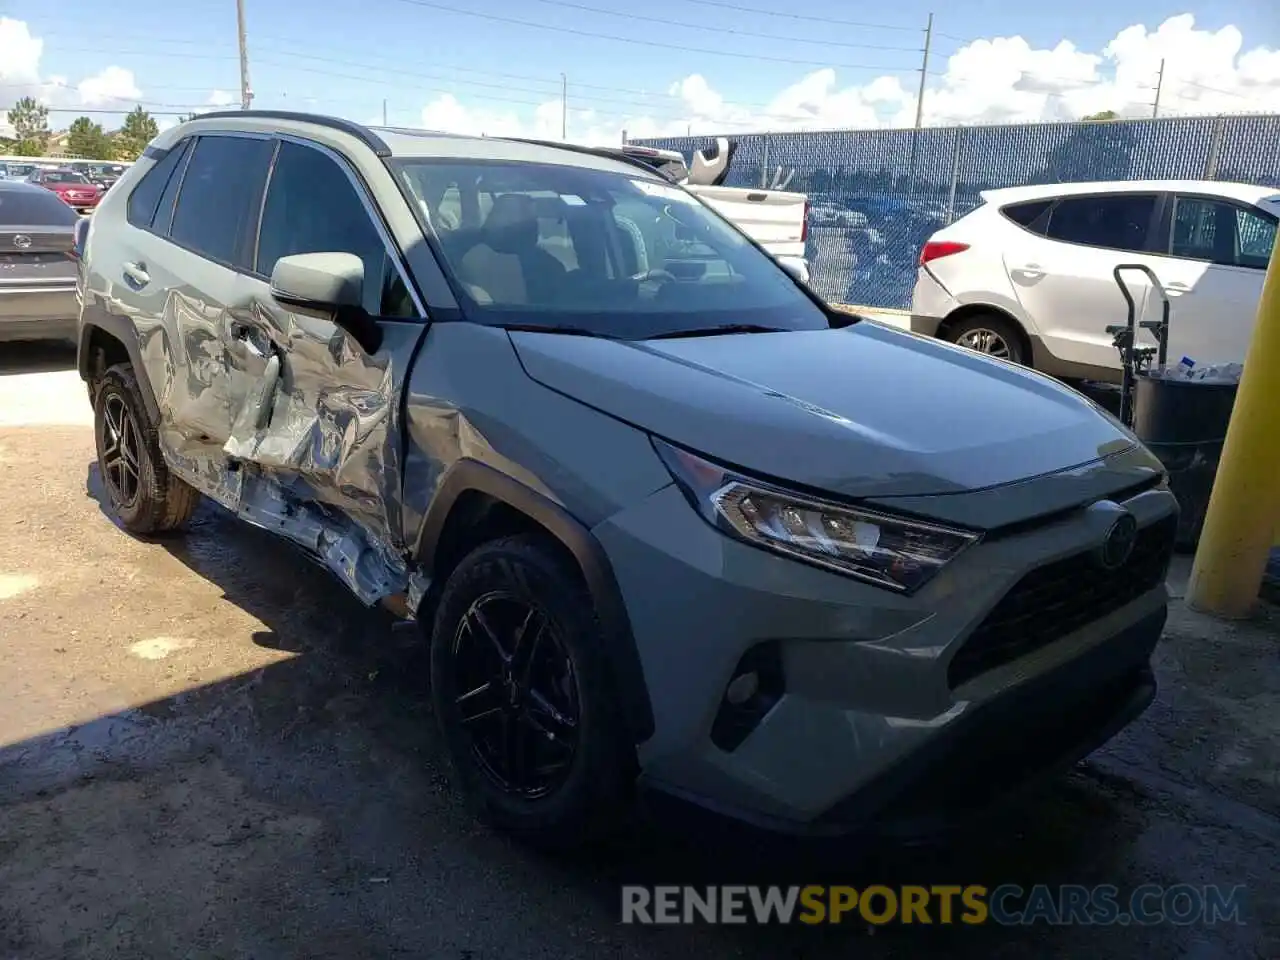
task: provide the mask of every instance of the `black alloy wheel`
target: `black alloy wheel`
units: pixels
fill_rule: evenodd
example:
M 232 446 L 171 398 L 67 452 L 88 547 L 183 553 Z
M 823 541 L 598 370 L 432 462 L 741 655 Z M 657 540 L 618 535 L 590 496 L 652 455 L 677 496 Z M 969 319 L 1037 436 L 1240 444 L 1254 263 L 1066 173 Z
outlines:
M 496 591 L 482 595 L 470 605 L 453 638 L 454 689 L 459 722 L 467 734 L 475 762 L 492 783 L 504 793 L 531 801 L 549 795 L 564 783 L 572 767 L 577 749 L 581 710 L 572 658 L 545 611 L 510 592 Z
M 105 398 L 102 415 L 99 419 L 101 462 L 104 478 L 112 501 L 117 507 L 128 508 L 136 506 L 141 490 L 141 441 L 137 425 L 122 396 L 114 394 Z

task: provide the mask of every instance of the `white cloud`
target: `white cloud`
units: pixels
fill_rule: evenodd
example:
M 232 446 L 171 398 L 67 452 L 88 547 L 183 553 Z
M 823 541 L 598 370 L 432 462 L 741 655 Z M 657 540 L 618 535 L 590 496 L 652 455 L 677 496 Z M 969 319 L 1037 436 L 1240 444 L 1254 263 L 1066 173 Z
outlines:
M 119 109 L 125 103 L 135 103 L 143 95 L 136 83 L 132 72 L 116 66 L 109 66 L 100 72 L 82 80 L 76 87 L 81 104 L 87 107 L 98 107 L 106 109 Z
M 1051 48 L 1036 48 L 1018 36 L 974 40 L 946 57 L 943 75 L 926 87 L 924 121 L 928 125 L 1030 122 L 1074 119 L 1108 109 L 1126 116 L 1150 116 L 1160 61 L 1165 63 L 1161 115 L 1280 111 L 1280 51 L 1259 47 L 1245 51 L 1241 32 L 1232 25 L 1215 31 L 1197 29 L 1191 13 L 1168 18 L 1154 32 L 1139 24 L 1124 28 L 1101 51 L 1089 52 L 1064 39 Z M 618 142 L 624 128 L 631 139 L 703 133 L 909 126 L 914 123 L 917 94 L 897 76 L 885 75 L 860 85 L 840 86 L 835 69 L 814 70 L 761 104 L 742 104 L 719 92 L 703 74 L 692 74 L 667 86 L 664 96 L 637 99 L 636 109 L 619 114 L 573 109 L 574 91 L 570 84 L 569 139 L 583 142 Z M 449 93 L 436 98 L 422 110 L 423 126 L 457 132 L 560 137 L 559 99 L 538 105 L 531 117 L 515 109 L 493 110 L 471 105 L 464 97 Z
M 207 102 L 210 106 L 220 108 L 229 106 L 237 102 L 237 97 L 226 91 L 216 89 L 211 92 Z
M 26 96 L 34 97 L 48 106 L 93 109 L 124 109 L 137 103 L 142 94 L 131 71 L 112 65 L 73 84 L 68 78 L 58 76 L 40 77 L 40 60 L 45 48 L 43 39 L 33 36 L 25 21 L 0 16 L 0 103 L 10 104 Z M 72 118 L 64 113 L 50 116 L 50 127 L 66 126 Z M 13 131 L 0 111 L 0 135 L 12 135 Z

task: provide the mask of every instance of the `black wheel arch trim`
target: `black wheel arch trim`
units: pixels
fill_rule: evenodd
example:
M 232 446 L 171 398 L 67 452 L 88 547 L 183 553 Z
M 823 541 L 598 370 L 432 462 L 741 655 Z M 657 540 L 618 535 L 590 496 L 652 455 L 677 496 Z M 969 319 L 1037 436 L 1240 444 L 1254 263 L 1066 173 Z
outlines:
M 93 358 L 90 346 L 94 333 L 101 331 L 120 343 L 128 355 L 138 383 L 146 411 L 154 423 L 160 423 L 160 409 L 142 361 L 136 328 L 125 318 L 94 309 L 86 302 L 84 314 L 93 314 L 85 317 L 81 323 L 77 345 L 77 368 L 82 381 L 89 382 L 93 374 Z
M 581 569 L 605 636 L 605 652 L 619 700 L 620 712 L 634 743 L 642 743 L 654 734 L 654 718 L 640 657 L 621 590 L 603 547 L 589 529 L 554 501 L 502 472 L 477 460 L 456 461 L 447 471 L 425 513 L 414 544 L 413 557 L 424 575 L 431 578 L 438 542 L 453 507 L 464 492 L 480 492 L 507 504 L 544 528 L 572 554 Z

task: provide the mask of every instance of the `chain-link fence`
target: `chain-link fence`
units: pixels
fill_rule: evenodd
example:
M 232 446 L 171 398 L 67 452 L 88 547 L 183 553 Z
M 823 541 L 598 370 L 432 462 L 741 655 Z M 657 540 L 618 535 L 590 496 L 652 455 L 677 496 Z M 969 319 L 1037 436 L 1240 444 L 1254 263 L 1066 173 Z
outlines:
M 811 204 L 807 251 L 815 290 L 831 301 L 881 307 L 908 307 L 920 248 L 929 235 L 980 204 L 982 190 L 1033 183 L 1157 179 L 1218 179 L 1280 186 L 1280 115 L 1267 115 L 1039 124 L 1034 125 L 732 135 L 737 147 L 726 186 L 768 187 L 779 173 L 795 172 L 785 189 L 807 193 Z M 680 150 L 689 160 L 695 150 L 710 147 L 713 136 L 638 141 L 645 145 Z

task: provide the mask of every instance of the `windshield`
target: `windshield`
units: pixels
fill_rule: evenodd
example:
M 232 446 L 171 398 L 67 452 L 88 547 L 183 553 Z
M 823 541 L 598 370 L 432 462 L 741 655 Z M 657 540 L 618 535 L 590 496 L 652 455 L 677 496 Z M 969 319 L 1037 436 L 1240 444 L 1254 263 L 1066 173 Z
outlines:
M 395 162 L 423 217 L 434 230 L 466 318 L 482 323 L 550 325 L 603 336 L 638 339 L 729 325 L 796 330 L 824 329 L 830 325 L 822 309 L 766 254 L 686 190 L 644 175 L 552 164 L 496 161 L 445 161 L 406 159 Z
M 58 170 L 56 171 L 48 171 L 42 174 L 42 178 L 45 182 L 58 183 L 77 183 L 84 184 L 88 183 L 87 179 L 81 174 L 71 171 L 66 171 Z

